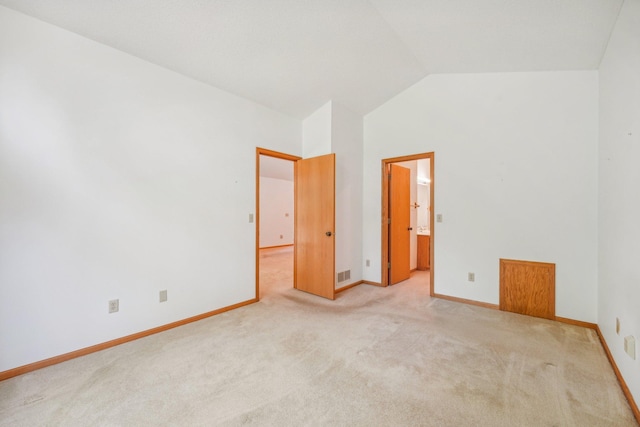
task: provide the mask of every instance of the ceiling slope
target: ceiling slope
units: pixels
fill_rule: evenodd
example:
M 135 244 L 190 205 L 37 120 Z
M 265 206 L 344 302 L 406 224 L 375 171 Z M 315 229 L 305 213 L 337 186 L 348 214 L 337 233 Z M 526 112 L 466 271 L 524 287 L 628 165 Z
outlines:
M 398 0 L 370 0 L 419 60 L 429 73 L 465 73 L 572 70 L 597 69 L 606 49 L 607 44 L 622 4 L 621 0 L 400 0 L 402 6 L 398 8 Z
M 304 118 L 331 99 L 358 113 L 365 114 L 430 73 L 596 69 L 602 56 L 622 0 L 281 0 L 222 0 L 200 1 L 172 0 L 104 0 L 100 1 L 70 0 L 0 0 L 0 4 L 211 85 L 295 117 Z

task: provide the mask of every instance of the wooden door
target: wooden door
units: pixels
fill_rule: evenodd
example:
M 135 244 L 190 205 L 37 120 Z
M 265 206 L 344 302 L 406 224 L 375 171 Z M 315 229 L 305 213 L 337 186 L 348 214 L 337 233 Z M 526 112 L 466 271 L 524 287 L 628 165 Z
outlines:
M 389 257 L 390 263 L 389 280 L 389 284 L 392 285 L 410 278 L 410 238 L 411 234 L 410 219 L 410 169 L 394 164 L 390 164 L 389 192 L 389 212 L 390 216 L 389 237 Z
M 555 264 L 525 261 L 500 259 L 500 310 L 549 319 L 555 320 Z
M 313 158 L 297 160 L 296 167 L 295 192 L 296 196 L 295 217 L 295 287 L 299 290 L 330 299 L 335 299 L 335 154 L 330 154 Z

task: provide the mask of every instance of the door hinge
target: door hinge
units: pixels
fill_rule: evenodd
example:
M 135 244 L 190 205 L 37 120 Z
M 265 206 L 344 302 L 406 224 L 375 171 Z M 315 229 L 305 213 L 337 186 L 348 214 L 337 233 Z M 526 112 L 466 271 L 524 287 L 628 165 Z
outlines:
M 391 220 L 390 217 L 388 220 L 388 224 L 391 224 Z
M 387 266 L 388 269 L 392 268 L 391 267 L 391 263 L 389 262 Z

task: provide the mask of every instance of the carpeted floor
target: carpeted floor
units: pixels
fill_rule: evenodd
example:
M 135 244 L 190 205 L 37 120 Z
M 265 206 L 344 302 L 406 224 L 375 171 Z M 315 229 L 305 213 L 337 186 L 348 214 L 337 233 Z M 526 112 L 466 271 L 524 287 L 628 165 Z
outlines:
M 428 297 L 428 272 L 417 272 L 407 281 L 387 289 L 361 285 L 339 294 L 336 301 L 329 301 L 291 289 L 291 275 L 276 272 L 288 265 L 286 249 L 265 254 L 261 284 L 261 302 L 156 335 L 15 378 L 0 383 L 0 426 L 155 426 L 164 425 L 187 426 L 238 425 L 287 426 L 637 426 L 595 332 L 582 328 Z

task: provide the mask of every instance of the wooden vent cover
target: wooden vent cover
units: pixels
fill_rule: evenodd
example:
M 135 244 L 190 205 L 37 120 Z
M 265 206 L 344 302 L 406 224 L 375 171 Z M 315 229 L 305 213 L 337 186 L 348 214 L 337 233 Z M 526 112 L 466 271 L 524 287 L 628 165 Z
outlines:
M 555 264 L 514 260 L 500 259 L 500 310 L 549 319 L 555 320 Z

